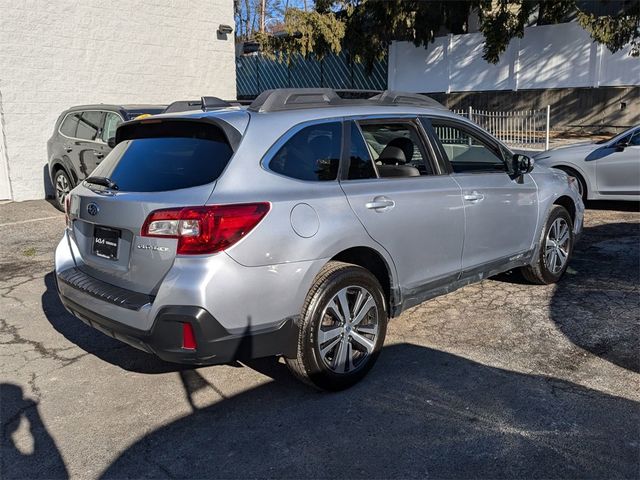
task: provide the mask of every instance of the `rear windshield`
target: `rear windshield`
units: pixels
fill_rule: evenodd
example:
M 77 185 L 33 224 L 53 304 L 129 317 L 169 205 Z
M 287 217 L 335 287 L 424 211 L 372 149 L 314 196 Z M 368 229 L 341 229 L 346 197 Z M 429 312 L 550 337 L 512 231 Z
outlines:
M 224 137 L 220 135 L 216 138 L 200 138 L 174 137 L 141 138 L 120 141 L 99 166 L 90 175 L 110 178 L 118 187 L 119 191 L 140 192 L 151 192 L 183 189 L 211 183 L 219 177 L 226 166 L 233 153 L 232 149 Z

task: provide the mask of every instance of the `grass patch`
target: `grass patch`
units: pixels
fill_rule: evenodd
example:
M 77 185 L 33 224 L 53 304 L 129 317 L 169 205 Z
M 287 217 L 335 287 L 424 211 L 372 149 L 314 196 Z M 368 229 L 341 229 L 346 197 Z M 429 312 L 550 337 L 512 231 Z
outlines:
M 32 257 L 36 255 L 36 249 L 33 247 L 29 247 L 29 248 L 23 251 L 23 255 L 27 257 Z

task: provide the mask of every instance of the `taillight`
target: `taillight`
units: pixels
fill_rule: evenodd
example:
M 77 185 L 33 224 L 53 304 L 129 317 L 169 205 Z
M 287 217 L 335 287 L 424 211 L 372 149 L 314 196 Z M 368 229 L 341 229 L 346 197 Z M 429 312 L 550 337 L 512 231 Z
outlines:
M 178 238 L 177 254 L 208 254 L 222 251 L 237 242 L 253 229 L 269 211 L 270 203 L 259 203 L 176 208 L 159 210 L 152 212 L 145 221 L 141 231 L 141 236 L 148 237 Z

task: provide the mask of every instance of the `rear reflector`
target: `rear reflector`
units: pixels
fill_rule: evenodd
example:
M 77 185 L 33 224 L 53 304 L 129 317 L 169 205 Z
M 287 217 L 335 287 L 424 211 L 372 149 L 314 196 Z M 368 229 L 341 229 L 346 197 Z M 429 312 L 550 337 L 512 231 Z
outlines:
M 208 254 L 222 251 L 237 242 L 253 229 L 269 211 L 270 203 L 260 203 L 190 207 L 158 210 L 151 213 L 146 220 L 141 230 L 141 236 L 146 237 L 173 238 L 178 239 L 177 254 Z
M 183 323 L 182 342 L 182 348 L 188 350 L 195 350 L 197 346 L 195 337 L 192 325 L 189 323 Z

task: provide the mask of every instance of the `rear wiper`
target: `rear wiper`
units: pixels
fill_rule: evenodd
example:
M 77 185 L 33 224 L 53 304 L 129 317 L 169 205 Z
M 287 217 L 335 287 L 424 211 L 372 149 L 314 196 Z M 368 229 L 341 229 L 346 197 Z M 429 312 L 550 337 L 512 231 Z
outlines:
M 88 176 L 84 181 L 88 183 L 104 186 L 110 189 L 114 190 L 118 190 L 119 188 L 116 183 L 109 178 L 105 177 L 95 176 Z

